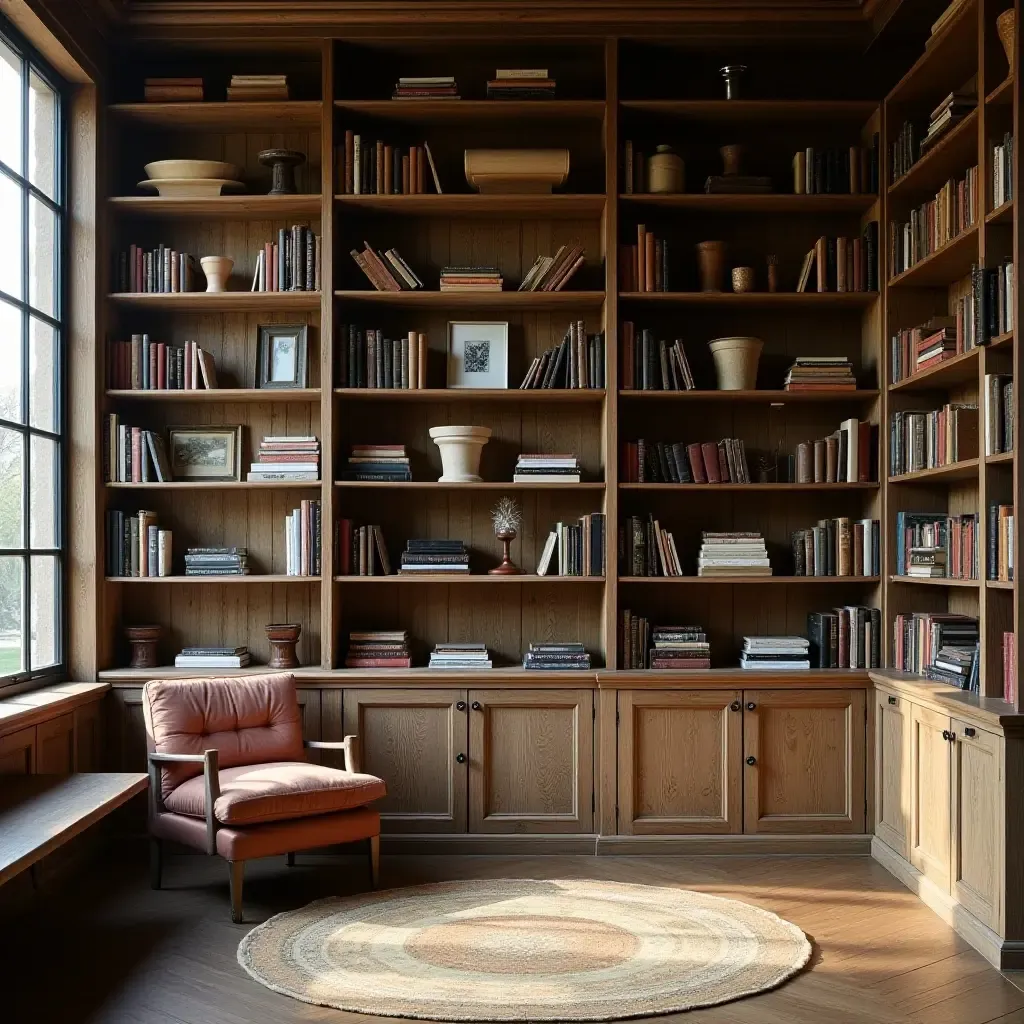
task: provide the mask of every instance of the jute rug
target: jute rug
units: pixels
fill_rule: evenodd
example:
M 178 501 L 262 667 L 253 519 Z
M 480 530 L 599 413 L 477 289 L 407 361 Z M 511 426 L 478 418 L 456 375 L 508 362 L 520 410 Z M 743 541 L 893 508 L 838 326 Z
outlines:
M 802 970 L 811 955 L 811 945 L 796 926 L 768 912 L 740 902 L 684 890 L 589 880 L 544 881 L 504 879 L 450 882 L 317 901 L 301 909 L 277 915 L 250 932 L 239 945 L 238 961 L 251 976 L 267 987 L 306 1002 L 372 1015 L 448 1021 L 602 1021 L 646 1016 L 718 1004 L 770 989 Z

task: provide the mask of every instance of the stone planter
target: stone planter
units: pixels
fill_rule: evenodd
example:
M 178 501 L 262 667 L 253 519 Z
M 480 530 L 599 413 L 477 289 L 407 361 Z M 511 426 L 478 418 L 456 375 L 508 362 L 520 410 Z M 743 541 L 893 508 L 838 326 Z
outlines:
M 715 364 L 719 390 L 754 390 L 756 386 L 758 364 L 763 345 L 762 340 L 752 337 L 731 337 L 712 340 L 709 345 Z
M 482 450 L 492 433 L 491 428 L 472 426 L 442 426 L 429 429 L 429 435 L 439 447 L 442 461 L 442 474 L 438 481 L 460 483 L 480 481 L 479 468 Z
M 206 292 L 211 293 L 218 293 L 227 291 L 227 284 L 233 265 L 233 259 L 222 256 L 209 256 L 201 258 L 200 263 L 207 280 Z

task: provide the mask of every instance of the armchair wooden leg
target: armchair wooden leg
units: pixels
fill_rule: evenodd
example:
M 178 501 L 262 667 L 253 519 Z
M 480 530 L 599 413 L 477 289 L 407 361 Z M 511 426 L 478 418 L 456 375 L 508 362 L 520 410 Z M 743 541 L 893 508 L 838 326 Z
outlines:
M 151 837 L 150 842 L 150 874 L 151 888 L 155 890 L 160 890 L 162 882 L 163 850 L 161 840 Z
M 286 865 L 289 867 L 294 867 L 296 862 L 295 859 L 295 852 L 288 852 L 286 855 Z
M 369 838 L 369 854 L 371 881 L 371 885 L 373 889 L 377 889 L 379 885 L 379 834 Z
M 229 861 L 230 883 L 231 916 L 234 923 L 242 923 L 242 900 L 244 869 L 244 861 Z

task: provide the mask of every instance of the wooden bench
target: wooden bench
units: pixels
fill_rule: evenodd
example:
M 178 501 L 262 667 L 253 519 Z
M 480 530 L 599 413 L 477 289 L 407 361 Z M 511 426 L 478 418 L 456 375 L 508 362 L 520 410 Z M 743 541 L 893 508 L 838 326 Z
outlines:
M 0 776 L 0 885 L 26 870 L 120 806 L 147 787 L 148 779 L 144 773 L 80 773 L 64 776 Z

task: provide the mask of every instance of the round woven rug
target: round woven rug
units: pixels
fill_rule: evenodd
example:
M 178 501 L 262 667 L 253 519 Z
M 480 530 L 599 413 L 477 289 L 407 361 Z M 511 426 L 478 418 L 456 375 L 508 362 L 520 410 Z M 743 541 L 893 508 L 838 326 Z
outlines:
M 317 901 L 301 909 L 277 915 L 251 931 L 239 944 L 238 961 L 257 982 L 302 1001 L 366 1014 L 446 1021 L 604 1021 L 660 1014 L 722 1003 L 773 988 L 802 969 L 811 955 L 811 945 L 797 927 L 771 913 L 741 902 L 684 890 L 600 881 L 499 879 L 441 883 Z

